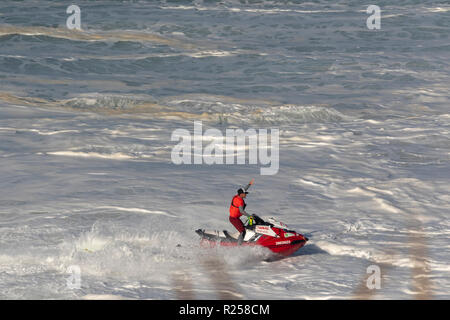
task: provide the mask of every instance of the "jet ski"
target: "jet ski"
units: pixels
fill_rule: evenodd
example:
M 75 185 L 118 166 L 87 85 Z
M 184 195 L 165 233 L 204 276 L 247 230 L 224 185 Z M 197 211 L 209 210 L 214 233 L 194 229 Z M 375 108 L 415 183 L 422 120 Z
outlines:
M 245 226 L 246 231 L 242 246 L 260 246 L 265 247 L 277 254 L 284 256 L 289 256 L 306 244 L 308 238 L 292 230 L 289 230 L 286 224 L 271 217 L 266 221 L 255 214 L 246 221 Z M 215 245 L 228 246 L 238 246 L 239 232 L 231 233 L 225 230 L 221 231 L 199 229 L 195 231 L 201 238 L 201 245 L 204 246 L 214 247 Z

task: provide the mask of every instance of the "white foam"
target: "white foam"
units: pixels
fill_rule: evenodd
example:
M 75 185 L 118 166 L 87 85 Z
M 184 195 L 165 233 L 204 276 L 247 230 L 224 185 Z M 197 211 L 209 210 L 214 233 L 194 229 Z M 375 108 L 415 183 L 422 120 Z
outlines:
M 128 300 L 131 298 L 127 298 L 119 295 L 107 294 L 88 294 L 81 297 L 81 298 L 85 300 Z
M 45 154 L 60 156 L 74 157 L 91 158 L 109 159 L 112 160 L 126 160 L 136 158 L 129 155 L 127 155 L 123 153 L 118 153 L 104 154 L 93 152 L 86 152 L 66 151 L 57 151 L 53 152 L 48 152 Z
M 427 11 L 432 12 L 445 12 L 450 11 L 450 7 L 435 7 L 433 8 L 426 8 Z
M 81 235 L 81 236 L 77 241 L 75 245 L 77 251 L 84 251 L 92 253 L 103 249 L 103 248 L 111 241 L 107 239 L 99 236 L 94 232 L 88 232 Z
M 145 214 L 149 214 L 162 215 L 172 217 L 177 217 L 174 215 L 172 215 L 166 212 L 157 210 L 150 210 L 138 208 L 128 208 L 113 206 L 102 206 L 97 208 L 102 209 L 111 209 L 128 212 L 138 213 Z
M 50 131 L 42 131 L 35 129 L 31 129 L 28 131 L 39 133 L 37 134 L 44 135 L 52 135 L 66 133 L 76 133 L 81 132 L 78 130 L 62 130 L 56 131 L 58 130 Z

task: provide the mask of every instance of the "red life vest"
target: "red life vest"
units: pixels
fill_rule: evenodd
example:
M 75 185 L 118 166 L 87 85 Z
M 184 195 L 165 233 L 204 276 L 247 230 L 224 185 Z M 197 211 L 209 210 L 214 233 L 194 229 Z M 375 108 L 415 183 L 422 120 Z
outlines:
M 244 200 L 238 195 L 235 195 L 232 200 L 231 203 L 229 211 L 230 211 L 230 217 L 237 218 L 238 218 L 242 215 L 240 212 L 239 207 L 242 206 L 243 206 L 244 210 L 245 210 L 246 205 Z

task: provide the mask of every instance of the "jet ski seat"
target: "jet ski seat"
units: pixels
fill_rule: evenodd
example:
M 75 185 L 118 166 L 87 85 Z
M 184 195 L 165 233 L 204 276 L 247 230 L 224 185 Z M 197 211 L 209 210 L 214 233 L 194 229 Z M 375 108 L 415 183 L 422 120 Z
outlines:
M 234 234 L 230 234 L 228 231 L 224 230 L 223 231 L 223 232 L 225 235 L 227 239 L 233 240 L 237 241 L 239 236 L 239 232 L 238 232 Z

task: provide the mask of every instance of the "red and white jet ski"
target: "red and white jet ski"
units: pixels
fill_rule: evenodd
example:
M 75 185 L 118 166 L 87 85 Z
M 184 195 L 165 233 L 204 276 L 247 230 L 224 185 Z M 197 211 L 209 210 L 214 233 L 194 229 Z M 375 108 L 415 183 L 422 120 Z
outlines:
M 285 256 L 289 256 L 306 244 L 308 238 L 294 231 L 288 229 L 288 226 L 272 217 L 267 219 L 267 222 L 254 214 L 252 219 L 248 219 L 245 225 L 246 232 L 242 246 L 253 246 L 258 245 L 268 248 L 275 253 Z M 225 230 L 221 231 L 199 229 L 195 232 L 201 236 L 201 245 L 212 247 L 218 244 L 222 246 L 238 246 L 238 242 L 239 232 L 231 233 Z

